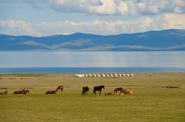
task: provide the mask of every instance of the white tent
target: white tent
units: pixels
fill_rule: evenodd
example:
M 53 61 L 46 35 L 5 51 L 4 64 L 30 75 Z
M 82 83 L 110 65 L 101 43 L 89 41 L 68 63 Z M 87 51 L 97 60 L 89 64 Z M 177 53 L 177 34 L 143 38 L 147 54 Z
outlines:
M 82 74 L 75 74 L 75 77 L 80 78 L 82 78 L 86 75 Z
M 105 74 L 101 74 L 102 77 L 106 77 L 106 75 Z
M 99 74 L 97 74 L 97 77 L 101 77 L 101 75 Z

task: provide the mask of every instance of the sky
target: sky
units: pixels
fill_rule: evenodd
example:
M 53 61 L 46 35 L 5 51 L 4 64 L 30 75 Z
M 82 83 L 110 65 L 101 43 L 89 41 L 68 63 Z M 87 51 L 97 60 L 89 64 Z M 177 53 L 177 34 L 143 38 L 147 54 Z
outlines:
M 0 34 L 19 35 L 46 36 L 50 35 L 63 34 L 69 34 L 77 32 L 86 33 L 98 34 L 105 35 L 110 35 L 124 33 L 135 33 L 149 31 L 153 30 L 174 29 L 185 29 L 185 0 L 0 0 Z

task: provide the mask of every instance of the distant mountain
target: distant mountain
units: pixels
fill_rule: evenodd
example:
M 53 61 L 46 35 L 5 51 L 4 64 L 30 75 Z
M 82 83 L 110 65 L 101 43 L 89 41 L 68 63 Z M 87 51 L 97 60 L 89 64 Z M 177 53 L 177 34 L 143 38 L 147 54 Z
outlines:
M 63 50 L 84 51 L 185 51 L 185 30 L 171 29 L 169 30 L 156 31 L 152 31 L 141 33 L 129 34 L 107 35 L 108 36 L 89 34 L 80 33 L 76 33 L 69 35 L 58 35 L 43 37 L 21 36 L 0 35 L 0 51 L 10 51 L 8 50 L 15 51 L 36 50 Z

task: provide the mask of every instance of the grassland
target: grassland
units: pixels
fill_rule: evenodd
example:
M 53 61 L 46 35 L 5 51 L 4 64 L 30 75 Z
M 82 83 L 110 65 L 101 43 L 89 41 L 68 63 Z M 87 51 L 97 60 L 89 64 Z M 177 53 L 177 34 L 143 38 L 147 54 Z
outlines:
M 156 73 L 151 75 L 151 77 L 147 74 L 137 74 L 133 77 L 119 78 L 76 78 L 72 75 L 64 75 L 60 74 L 46 75 L 39 74 L 39 75 L 28 74 L 22 75 L 0 75 L 0 91 L 9 90 L 8 95 L 0 95 L 0 122 L 185 122 L 185 73 Z M 115 87 L 125 87 L 134 91 L 134 95 L 116 96 L 104 96 L 104 92 L 112 92 Z M 101 96 L 100 95 L 94 96 L 92 93 L 93 86 L 102 84 L 106 86 L 106 88 Z M 55 89 L 60 84 L 64 84 L 64 92 L 53 95 L 45 95 L 45 91 Z M 31 94 L 29 95 L 12 95 L 13 91 L 18 90 L 24 88 L 29 89 Z M 81 87 L 87 85 L 91 88 L 88 96 L 81 96 Z M 177 86 L 181 88 L 163 88 L 163 86 Z

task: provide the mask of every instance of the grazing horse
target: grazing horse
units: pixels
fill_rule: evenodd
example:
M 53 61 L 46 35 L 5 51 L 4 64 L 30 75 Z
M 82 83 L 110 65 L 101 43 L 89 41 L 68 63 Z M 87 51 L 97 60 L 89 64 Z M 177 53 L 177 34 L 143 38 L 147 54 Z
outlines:
M 133 94 L 133 91 L 126 89 L 125 91 L 124 89 L 124 94 Z
M 82 91 L 81 95 L 85 95 L 84 96 L 88 94 L 89 90 L 89 87 L 88 86 L 84 86 L 82 89 Z
M 7 94 L 9 92 L 7 90 L 3 92 L 0 92 L 0 95 Z
M 30 94 L 29 90 L 22 89 L 24 90 L 14 91 L 13 94 Z
M 114 94 L 119 94 L 125 89 L 121 87 L 117 88 L 114 89 Z
M 125 90 L 120 91 L 120 95 L 133 94 L 133 91 L 127 89 L 123 89 Z
M 57 90 L 50 90 L 52 91 L 48 91 L 44 94 L 56 94 Z
M 99 91 L 100 95 L 101 94 L 102 89 L 105 89 L 105 86 L 103 85 L 99 85 L 101 86 L 96 86 L 93 88 L 93 92 L 96 96 L 96 91 Z
M 30 94 L 29 90 L 25 90 L 25 88 L 22 92 L 22 94 Z
M 61 92 L 63 92 L 64 87 L 62 86 L 64 85 L 59 85 L 56 90 L 56 91 Z
M 18 91 L 14 91 L 13 94 L 22 94 L 22 90 Z

